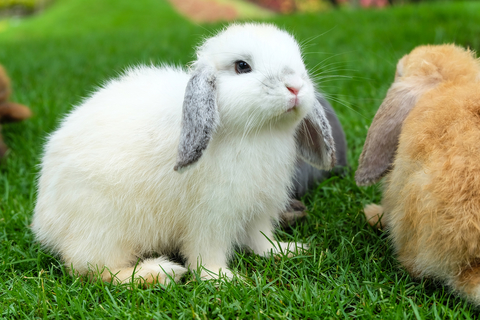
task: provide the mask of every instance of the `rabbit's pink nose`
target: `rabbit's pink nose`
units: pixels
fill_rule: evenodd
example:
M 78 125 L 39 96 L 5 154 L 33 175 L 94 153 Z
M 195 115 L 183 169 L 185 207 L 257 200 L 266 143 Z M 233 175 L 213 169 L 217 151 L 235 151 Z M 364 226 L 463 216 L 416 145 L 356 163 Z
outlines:
M 287 87 L 288 90 L 296 96 L 297 94 L 298 96 L 299 88 L 291 87 Z

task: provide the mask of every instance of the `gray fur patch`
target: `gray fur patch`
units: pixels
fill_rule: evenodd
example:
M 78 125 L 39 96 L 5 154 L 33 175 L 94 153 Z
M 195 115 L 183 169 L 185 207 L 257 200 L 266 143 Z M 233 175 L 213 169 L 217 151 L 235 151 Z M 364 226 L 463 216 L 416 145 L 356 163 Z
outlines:
M 335 150 L 335 143 L 332 134 L 331 127 L 326 117 L 324 108 L 316 98 L 313 109 L 301 123 L 300 122 L 297 139 L 297 144 L 298 152 L 301 158 L 308 163 L 320 169 L 331 169 L 335 164 L 336 159 Z
M 178 171 L 198 161 L 207 147 L 213 133 L 218 123 L 218 113 L 216 103 L 216 80 L 213 68 L 204 67 L 193 74 L 187 85 L 184 98 L 182 118 L 182 127 L 177 157 L 177 162 L 173 170 Z
M 391 170 L 395 157 L 398 145 L 399 136 L 401 132 L 404 121 L 416 103 L 418 95 L 413 88 L 409 87 L 392 85 L 388 92 L 386 97 L 377 112 L 368 131 L 366 140 L 361 154 L 359 160 L 359 165 L 355 174 L 355 179 L 358 186 L 366 186 L 377 182 Z
M 347 143 L 342 126 L 331 105 L 321 95 L 317 95 L 317 99 L 324 108 L 326 116 L 331 128 L 335 146 L 336 166 L 332 172 L 320 170 L 303 161 L 300 157 L 297 159 L 296 170 L 294 181 L 294 196 L 299 199 L 310 189 L 317 183 L 331 176 L 332 174 L 337 175 L 342 175 L 346 172 L 348 164 L 347 157 Z

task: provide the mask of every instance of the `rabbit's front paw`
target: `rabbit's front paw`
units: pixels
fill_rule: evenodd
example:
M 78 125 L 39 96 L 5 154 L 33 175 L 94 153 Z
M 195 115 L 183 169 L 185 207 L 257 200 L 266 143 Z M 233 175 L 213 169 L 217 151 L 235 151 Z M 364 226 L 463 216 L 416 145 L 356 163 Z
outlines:
M 379 229 L 386 227 L 386 221 L 384 213 L 383 207 L 375 204 L 368 204 L 370 205 L 366 205 L 364 209 L 365 217 L 368 223 L 373 227 L 375 227 Z

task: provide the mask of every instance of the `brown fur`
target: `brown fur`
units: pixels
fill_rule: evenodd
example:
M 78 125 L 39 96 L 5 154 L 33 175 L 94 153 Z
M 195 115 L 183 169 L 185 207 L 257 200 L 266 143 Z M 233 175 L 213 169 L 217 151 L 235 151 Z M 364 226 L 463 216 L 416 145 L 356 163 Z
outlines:
M 29 108 L 25 106 L 7 101 L 11 93 L 11 89 L 10 80 L 7 75 L 3 67 L 0 65 L 0 123 L 15 122 L 23 120 L 28 118 L 31 116 L 31 112 Z M 4 156 L 7 152 L 8 148 L 4 142 L 1 133 L 0 136 L 0 158 Z
M 480 268 L 477 263 L 480 258 L 480 64 L 470 51 L 451 45 L 419 47 L 400 60 L 397 69 L 397 76 L 374 120 L 365 145 L 369 152 L 383 152 L 382 148 L 371 148 L 384 139 L 389 139 L 389 150 L 393 149 L 393 163 L 381 163 L 387 169 L 378 176 L 378 172 L 368 169 L 371 164 L 368 155 L 360 159 L 360 182 L 373 181 L 386 174 L 382 204 L 385 220 L 399 260 L 410 273 L 417 277 L 433 277 L 441 280 L 476 304 L 480 305 Z M 400 134 L 382 138 L 382 130 L 392 124 L 401 127 Z M 391 88 L 410 88 L 408 102 Z M 404 119 L 396 112 L 399 107 L 411 110 Z M 383 107 L 388 100 L 388 108 Z M 377 159 L 377 154 L 371 157 Z
M 456 280 L 455 286 L 462 289 L 463 292 L 470 295 L 475 294 L 475 290 L 480 286 L 480 265 L 475 265 L 468 268 L 464 268 L 458 276 Z

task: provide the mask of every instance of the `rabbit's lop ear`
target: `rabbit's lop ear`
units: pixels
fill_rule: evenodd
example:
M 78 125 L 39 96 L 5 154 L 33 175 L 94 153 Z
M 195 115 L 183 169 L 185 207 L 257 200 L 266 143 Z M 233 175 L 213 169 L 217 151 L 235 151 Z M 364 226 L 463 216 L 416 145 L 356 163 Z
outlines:
M 316 98 L 312 111 L 302 121 L 299 126 L 297 138 L 297 142 L 298 152 L 301 158 L 308 163 L 320 169 L 331 169 L 335 164 L 335 146 L 330 125 L 326 117 L 324 108 Z
M 425 90 L 420 83 L 400 82 L 394 82 L 388 91 L 386 97 L 379 108 L 368 131 L 366 141 L 361 155 L 359 161 L 359 166 L 356 172 L 355 177 L 357 185 L 362 186 L 369 185 L 378 182 L 392 167 L 403 122 L 416 103 L 419 97 Z
M 216 104 L 216 81 L 214 69 L 210 67 L 202 67 L 193 74 L 187 85 L 183 105 L 182 125 L 177 157 L 177 162 L 174 168 L 175 171 L 179 171 L 199 160 L 207 146 L 218 123 L 219 116 Z

